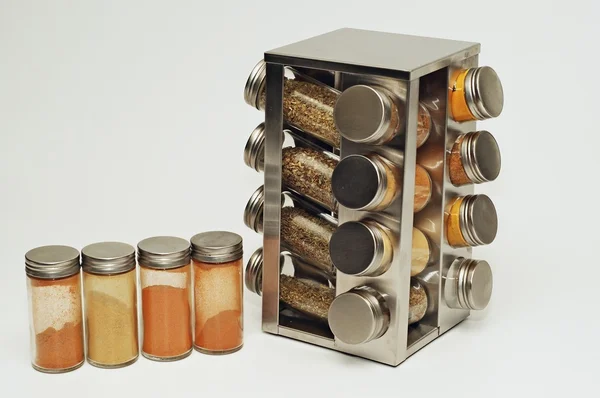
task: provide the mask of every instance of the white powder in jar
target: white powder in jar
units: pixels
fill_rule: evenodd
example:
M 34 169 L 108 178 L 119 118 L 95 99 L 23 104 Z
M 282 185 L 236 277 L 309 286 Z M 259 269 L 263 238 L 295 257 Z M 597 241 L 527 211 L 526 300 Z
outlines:
M 68 323 L 74 323 L 81 322 L 81 303 L 79 287 L 60 285 L 53 286 L 32 286 L 31 292 L 33 323 L 35 334 L 39 334 L 50 328 L 57 330 L 61 329 Z
M 141 284 L 142 288 L 153 286 L 167 286 L 184 289 L 188 286 L 188 272 L 183 272 L 178 269 L 177 271 L 171 270 L 157 270 L 146 268 L 141 268 L 140 276 L 141 278 Z

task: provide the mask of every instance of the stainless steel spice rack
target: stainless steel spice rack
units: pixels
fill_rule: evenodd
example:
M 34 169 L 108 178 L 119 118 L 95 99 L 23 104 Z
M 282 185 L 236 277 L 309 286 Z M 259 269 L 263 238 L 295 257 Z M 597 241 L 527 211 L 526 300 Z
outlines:
M 452 119 L 449 101 L 449 88 L 457 71 L 477 67 L 480 44 L 351 29 L 342 29 L 266 52 L 266 77 L 264 191 L 264 232 L 262 283 L 262 326 L 264 331 L 396 366 L 470 315 L 468 300 L 489 296 L 491 289 L 491 276 L 473 292 L 463 284 L 465 276 L 457 276 L 454 264 L 458 258 L 471 259 L 472 248 L 457 248 L 447 244 L 445 219 L 449 204 L 457 197 L 474 194 L 474 186 L 469 184 L 458 187 L 451 184 L 446 157 L 460 134 L 476 131 L 475 121 L 456 122 Z M 310 74 L 313 78 L 333 81 L 340 92 L 359 84 L 374 85 L 384 88 L 401 100 L 403 133 L 384 145 L 371 145 L 342 139 L 340 158 L 373 152 L 399 154 L 386 157 L 401 170 L 401 194 L 385 211 L 356 211 L 340 205 L 338 213 L 339 224 L 357 220 L 374 219 L 392 231 L 394 252 L 390 268 L 378 276 L 351 276 L 338 271 L 336 281 L 336 297 L 362 285 L 377 291 L 389 310 L 389 325 L 382 334 L 360 344 L 349 344 L 336 337 L 326 326 L 300 320 L 286 314 L 280 305 L 279 292 L 280 270 L 280 221 L 282 202 L 282 131 L 285 127 L 283 104 L 284 67 L 292 67 Z M 425 317 L 417 324 L 409 325 L 409 296 L 411 280 L 412 227 L 418 227 L 429 239 L 431 255 L 427 268 L 415 278 L 427 289 L 428 307 Z M 423 166 L 429 173 L 432 183 L 432 198 L 422 211 L 413 214 L 416 164 Z M 433 125 L 428 141 L 417 152 L 417 129 L 420 103 L 429 111 Z M 364 328 L 366 324 L 379 322 L 377 310 L 367 314 L 356 312 L 353 324 L 348 324 L 347 328 Z

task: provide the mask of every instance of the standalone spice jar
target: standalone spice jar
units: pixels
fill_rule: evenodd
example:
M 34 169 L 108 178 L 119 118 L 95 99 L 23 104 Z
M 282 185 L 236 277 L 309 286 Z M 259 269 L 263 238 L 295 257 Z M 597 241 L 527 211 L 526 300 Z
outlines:
M 71 247 L 63 246 L 43 246 L 31 250 L 25 254 L 25 264 L 30 316 L 31 356 L 32 366 L 37 370 L 49 373 L 57 373 L 69 371 L 80 367 L 84 361 L 84 346 L 81 293 L 79 251 Z
M 337 203 L 333 195 L 331 187 L 331 180 L 333 172 L 338 163 L 339 157 L 327 151 L 308 147 L 290 146 L 282 149 L 282 182 L 288 188 L 293 190 L 332 211 L 337 211 Z M 247 165 L 259 171 L 263 171 L 264 165 L 264 148 L 265 138 L 264 123 L 261 123 L 251 134 L 244 151 L 244 160 Z M 292 132 L 288 133 L 293 136 Z
M 470 195 L 456 198 L 450 203 L 446 212 L 446 235 L 448 243 L 452 246 L 457 247 L 477 246 L 491 244 L 496 236 L 498 223 L 496 209 L 489 197 L 481 195 Z
M 135 249 L 128 244 L 117 242 L 101 242 L 88 245 L 82 249 L 82 257 L 87 345 L 87 358 L 89 363 L 95 366 L 106 368 L 114 368 L 126 366 L 136 361 L 139 355 L 137 317 L 137 294 Z
M 195 282 L 194 292 L 195 312 L 195 337 L 194 346 L 198 351 L 209 354 L 225 354 L 235 352 L 242 348 L 243 342 L 243 293 L 242 270 L 243 243 L 241 237 L 234 233 L 222 231 L 212 231 L 195 235 L 191 238 L 192 254 Z
M 142 317 L 143 322 L 142 355 L 151 360 L 166 361 L 178 360 L 186 357 L 193 351 L 192 330 L 191 295 L 192 291 L 192 273 L 189 241 L 176 237 L 160 236 L 145 239 L 138 243 L 138 261 L 140 268 L 140 282 L 142 294 Z
M 301 207 L 299 203 L 292 206 L 282 206 L 280 219 L 281 239 L 281 245 L 311 264 L 323 271 L 332 274 L 335 270 L 329 252 L 329 243 L 336 226 L 332 221 L 332 217 L 325 215 L 318 215 Z M 264 189 L 262 185 L 251 197 L 247 204 L 244 214 L 244 221 L 247 226 L 257 232 L 263 232 Z M 290 197 L 294 202 L 294 195 L 284 191 L 283 195 Z
M 474 310 L 482 310 L 486 308 L 490 300 L 493 287 L 493 278 L 491 268 L 487 262 L 482 260 L 468 259 L 460 257 L 454 261 L 449 270 L 444 288 L 444 295 L 447 305 L 451 308 Z
M 327 285 L 319 283 L 311 279 L 306 279 L 299 277 L 281 274 L 279 288 L 280 296 L 280 300 L 283 304 L 292 309 L 315 320 L 326 322 L 329 308 L 335 297 L 335 290 Z M 263 262 L 262 249 L 258 249 L 251 257 L 247 264 L 245 280 L 247 289 L 259 295 L 262 295 L 262 284 Z
M 394 250 L 394 242 L 397 241 L 390 230 L 373 220 L 365 220 L 361 221 L 348 221 L 337 228 L 331 239 L 329 248 L 331 257 L 336 269 L 348 275 L 361 276 L 377 276 L 387 271 L 392 261 Z M 419 230 L 413 227 L 412 243 L 411 276 L 415 276 L 425 269 L 429 261 L 431 254 L 429 239 Z
M 454 144 L 448 159 L 448 165 L 449 175 L 452 183 L 457 186 L 474 183 L 478 184 L 495 180 L 500 173 L 501 163 L 500 151 L 497 143 L 493 136 L 487 131 L 478 131 L 460 135 Z
M 459 71 L 455 74 L 449 95 L 450 103 L 450 108 L 453 119 L 459 122 L 494 118 L 500 115 L 503 109 L 504 96 L 501 82 L 495 71 L 491 67 L 483 66 Z
M 391 205 L 401 192 L 402 184 L 402 175 L 400 169 L 382 156 L 377 154 L 367 155 L 350 155 L 341 160 L 332 175 L 332 192 L 339 203 L 348 208 L 356 210 L 382 210 Z M 416 164 L 415 177 L 414 211 L 417 212 L 421 210 L 429 203 L 432 192 L 432 182 L 427 170 Z
M 291 125 L 334 147 L 340 147 L 340 136 L 334 123 L 333 110 L 339 95 L 338 91 L 290 67 L 285 67 L 285 74 L 283 88 L 283 117 Z M 265 110 L 266 90 L 266 63 L 261 60 L 253 69 L 247 81 L 244 92 L 245 101 L 250 105 L 260 110 Z
M 334 111 L 334 119 L 337 127 L 343 137 L 351 141 L 368 144 L 381 144 L 389 142 L 397 136 L 403 136 L 406 128 L 405 121 L 405 104 L 398 99 L 394 100 L 392 94 L 382 87 L 374 87 L 363 85 L 356 85 L 345 90 L 336 103 Z M 429 137 L 432 125 L 431 117 L 428 111 L 423 105 L 419 103 L 417 131 L 417 147 L 422 146 Z

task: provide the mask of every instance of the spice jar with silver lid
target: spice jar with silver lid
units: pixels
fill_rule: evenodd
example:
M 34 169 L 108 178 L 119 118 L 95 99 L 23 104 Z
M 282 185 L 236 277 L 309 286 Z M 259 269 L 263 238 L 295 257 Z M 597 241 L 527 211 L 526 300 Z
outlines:
M 335 289 L 311 279 L 303 277 L 292 276 L 281 274 L 279 285 L 280 301 L 290 308 L 318 321 L 327 322 L 327 316 L 329 308 L 335 297 Z M 261 296 L 262 294 L 263 257 L 262 248 L 255 251 L 247 263 L 245 281 L 247 289 Z
M 176 237 L 166 236 L 158 236 L 145 239 L 138 243 L 138 263 L 140 267 L 140 275 L 142 318 L 142 355 L 149 359 L 159 361 L 172 361 L 188 357 L 193 350 L 191 297 L 192 291 L 192 275 L 190 245 L 188 240 Z
M 334 120 L 341 135 L 348 140 L 359 143 L 372 144 L 384 144 L 399 136 L 403 136 L 406 128 L 405 121 L 405 104 L 385 88 L 365 85 L 355 85 L 342 92 L 334 108 Z M 419 104 L 417 127 L 417 148 L 423 145 L 429 137 L 432 126 L 432 120 L 428 110 L 423 104 Z
M 394 244 L 398 240 L 390 230 L 376 221 L 367 219 L 360 221 L 349 221 L 339 226 L 334 233 L 330 241 L 330 254 L 336 269 L 348 275 L 361 276 L 377 276 L 383 274 L 389 267 L 392 261 L 394 253 Z M 429 241 L 425 234 L 417 228 L 413 228 L 412 241 L 411 276 L 417 275 L 425 269 L 431 257 L 431 250 Z
M 500 151 L 497 143 L 493 136 L 487 131 L 477 131 L 460 135 L 454 144 L 448 159 L 448 167 L 450 179 L 453 184 L 457 186 L 474 183 L 477 184 L 495 180 L 500 173 L 501 163 Z
M 84 362 L 84 344 L 80 272 L 80 255 L 78 249 L 66 246 L 52 245 L 35 248 L 25 253 L 25 269 L 27 277 L 27 286 L 29 310 L 31 351 L 31 363 L 34 369 L 47 373 L 60 373 L 69 371 L 79 368 Z
M 401 170 L 393 163 L 379 154 L 371 153 L 366 155 L 356 154 L 347 156 L 339 162 L 332 175 L 332 191 L 337 201 L 345 207 L 356 210 L 383 210 L 391 205 L 400 194 L 402 187 L 402 177 Z M 414 213 L 420 211 L 429 203 L 432 193 L 432 181 L 427 171 L 421 165 L 416 165 L 415 176 Z
M 203 353 L 217 355 L 232 353 L 241 349 L 243 345 L 243 291 L 242 270 L 243 244 L 242 237 L 234 233 L 225 231 L 212 231 L 197 234 L 191 238 L 192 254 L 192 261 L 194 265 L 195 342 L 194 348 Z
M 473 310 L 482 310 L 486 308 L 490 300 L 493 287 L 493 279 L 491 267 L 486 261 L 473 259 L 468 259 L 460 257 L 455 260 L 452 264 L 445 279 L 444 292 L 444 297 L 448 306 L 451 308 Z
M 452 84 L 449 90 L 450 111 L 454 120 L 460 122 L 478 120 L 483 120 L 498 117 L 503 110 L 504 98 L 502 84 L 496 72 L 490 67 L 484 66 L 457 71 L 452 80 Z
M 476 195 L 469 195 L 455 198 L 448 206 L 445 214 L 446 220 L 446 237 L 448 244 L 454 247 L 464 247 L 486 245 L 493 242 L 497 234 L 498 222 L 496 210 L 494 204 L 488 196 L 481 194 Z
M 331 179 L 333 172 L 339 161 L 339 156 L 311 145 L 287 129 L 284 133 L 289 134 L 296 142 L 303 141 L 303 146 L 288 146 L 282 149 L 282 182 L 287 188 L 291 189 L 333 212 L 337 212 L 337 203 L 333 195 L 331 187 Z M 258 171 L 264 171 L 264 154 L 265 136 L 264 123 L 260 123 L 250 135 L 244 150 L 244 159 L 246 164 Z
M 105 368 L 116 368 L 126 366 L 135 362 L 139 356 L 138 335 L 137 300 L 137 283 L 135 250 L 131 245 L 119 242 L 101 242 L 88 245 L 82 249 L 82 260 L 86 326 L 87 356 L 88 362 L 95 366 Z
M 281 235 L 281 245 L 312 265 L 325 272 L 331 273 L 335 271 L 329 252 L 329 242 L 336 227 L 336 220 L 327 214 L 319 213 L 292 193 L 283 191 L 282 196 L 289 199 L 294 205 L 284 205 L 281 210 L 280 223 Z M 253 194 L 247 204 L 244 213 L 244 223 L 256 232 L 263 233 L 264 186 L 260 186 Z
M 333 88 L 291 67 L 287 66 L 284 69 L 283 96 L 283 116 L 287 123 L 309 134 L 333 147 L 340 148 L 340 136 L 334 123 L 333 110 L 340 93 Z M 262 59 L 252 70 L 246 83 L 244 94 L 245 101 L 250 105 L 264 111 L 266 96 L 266 64 Z

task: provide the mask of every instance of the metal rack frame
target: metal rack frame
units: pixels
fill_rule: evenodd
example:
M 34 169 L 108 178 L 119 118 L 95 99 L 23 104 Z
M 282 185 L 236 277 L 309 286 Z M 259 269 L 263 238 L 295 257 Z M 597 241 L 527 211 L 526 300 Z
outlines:
M 455 123 L 449 116 L 447 106 L 449 82 L 455 70 L 477 66 L 480 44 L 352 29 L 341 29 L 326 34 L 266 52 L 266 108 L 265 115 L 266 137 L 265 157 L 264 258 L 262 298 L 262 325 L 265 332 L 288 337 L 395 366 L 470 315 L 469 311 L 449 308 L 444 299 L 446 275 L 451 264 L 458 257 L 471 258 L 471 249 L 457 249 L 447 245 L 444 228 L 444 214 L 446 206 L 452 198 L 473 193 L 473 185 L 456 187 L 450 182 L 445 157 L 459 134 L 475 130 L 475 122 Z M 402 195 L 384 214 L 350 210 L 341 206 L 338 215 L 340 224 L 369 216 L 377 219 L 397 234 L 394 260 L 389 270 L 379 277 L 358 277 L 337 273 L 336 296 L 362 284 L 372 286 L 385 295 L 391 312 L 390 327 L 382 337 L 361 345 L 351 345 L 305 330 L 281 325 L 279 302 L 279 268 L 282 176 L 283 82 L 285 66 L 334 71 L 336 88 L 341 91 L 355 84 L 377 82 L 405 100 L 405 136 L 385 146 L 370 146 L 342 140 L 341 159 L 351 154 L 391 149 L 400 151 L 401 155 L 389 159 L 403 170 Z M 433 260 L 418 278 L 427 288 L 430 301 L 426 317 L 416 326 L 408 326 L 411 254 L 413 225 L 421 229 L 430 239 Z M 415 164 L 420 163 L 432 175 L 433 195 L 428 207 L 413 215 Z M 429 140 L 417 153 L 416 144 L 417 120 L 419 101 L 429 109 L 434 124 Z

